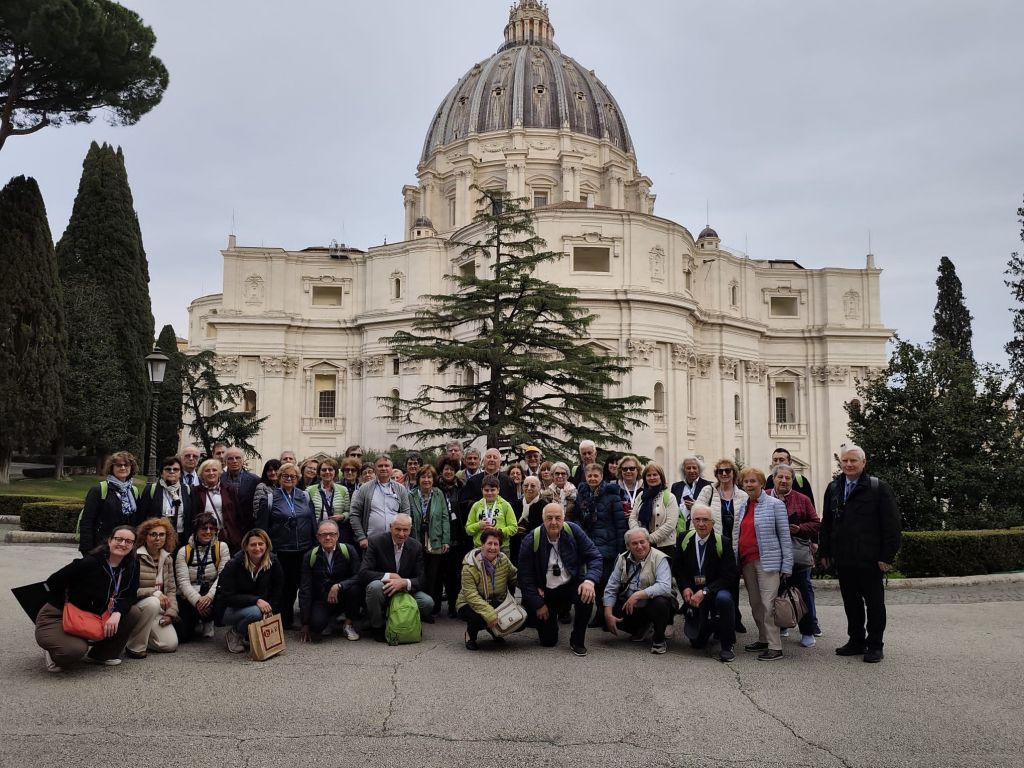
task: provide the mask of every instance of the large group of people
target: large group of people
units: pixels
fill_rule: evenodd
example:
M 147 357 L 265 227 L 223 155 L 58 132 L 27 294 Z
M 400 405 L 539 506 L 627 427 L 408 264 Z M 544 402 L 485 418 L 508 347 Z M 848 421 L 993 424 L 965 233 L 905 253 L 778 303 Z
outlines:
M 772 608 L 781 590 L 796 587 L 807 609 L 796 627 L 801 648 L 813 647 L 821 635 L 811 576 L 813 567 L 835 568 L 847 617 L 847 640 L 835 653 L 881 661 L 885 616 L 883 576 L 892 566 L 900 541 L 899 517 L 889 486 L 866 473 L 866 457 L 859 447 L 846 444 L 839 453 L 841 472 L 827 487 L 820 518 L 809 482 L 782 447 L 772 455 L 770 473 L 723 458 L 713 464 L 713 479 L 706 478 L 703 458 L 687 455 L 679 466 L 681 480 L 670 483 L 663 467 L 630 454 L 608 453 L 600 463 L 593 442 L 580 443 L 578 465 L 546 461 L 537 446 L 522 446 L 523 461 L 506 466 L 496 448 L 480 451 L 453 440 L 434 466 L 413 452 L 399 468 L 384 454 L 365 464 L 359 446 L 350 446 L 342 459 L 298 459 L 291 450 L 265 462 L 260 476 L 248 470 L 239 448 L 218 443 L 206 461 L 194 445 L 162 461 L 159 478 L 138 490 L 136 457 L 121 451 L 108 458 L 104 478 L 87 493 L 80 523 L 81 557 L 48 578 L 49 601 L 38 613 L 35 632 L 49 671 L 60 671 L 81 660 L 111 666 L 122 658 L 174 652 L 180 644 L 212 638 L 220 625 L 228 652 L 247 651 L 250 624 L 274 614 L 304 642 L 318 642 L 327 635 L 384 640 L 389 603 L 402 591 L 411 595 L 425 624 L 444 616 L 465 622 L 464 645 L 477 651 L 481 633 L 505 643 L 499 614 L 518 593 L 526 624 L 545 647 L 558 645 L 560 624 L 569 625 L 568 647 L 577 656 L 587 655 L 587 629 L 622 634 L 662 655 L 676 635 L 697 650 L 715 643 L 720 662 L 735 661 L 737 634 L 745 634 L 738 594 L 742 577 L 757 637 L 743 647 L 762 661 L 782 659 L 789 628 L 778 626 Z M 78 626 L 75 616 L 95 622 L 92 636 Z

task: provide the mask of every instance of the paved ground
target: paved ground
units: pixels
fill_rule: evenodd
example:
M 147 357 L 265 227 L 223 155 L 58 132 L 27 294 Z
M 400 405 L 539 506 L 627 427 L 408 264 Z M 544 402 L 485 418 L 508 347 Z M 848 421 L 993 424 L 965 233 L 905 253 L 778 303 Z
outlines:
M 463 649 L 461 624 L 445 621 L 426 628 L 424 644 L 391 648 L 366 640 L 355 643 L 333 638 L 313 647 L 291 642 L 285 655 L 262 664 L 227 655 L 220 640 L 183 647 L 178 653 L 105 668 L 86 667 L 59 676 L 46 673 L 29 624 L 7 589 L 42 578 L 74 556 L 71 547 L 0 545 L 0 674 L 5 688 L 0 726 L 0 765 L 51 766 L 369 766 L 702 766 L 969 766 L 1021 766 L 1024 747 L 1021 714 L 1024 709 L 1024 584 L 992 585 L 962 589 L 891 590 L 886 661 L 876 666 L 837 657 L 831 651 L 841 641 L 842 611 L 835 593 L 821 593 L 821 623 L 827 635 L 808 651 L 789 641 L 782 662 L 759 664 L 747 653 L 729 666 L 673 642 L 664 657 L 599 632 L 590 634 L 588 658 L 575 659 L 566 648 L 541 649 L 530 634 L 517 635 L 503 650 L 483 641 L 477 654 Z

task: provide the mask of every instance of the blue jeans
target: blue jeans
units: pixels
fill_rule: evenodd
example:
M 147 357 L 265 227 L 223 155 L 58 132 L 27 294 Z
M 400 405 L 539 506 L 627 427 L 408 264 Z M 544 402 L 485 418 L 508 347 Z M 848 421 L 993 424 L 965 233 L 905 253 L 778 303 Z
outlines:
M 816 614 L 815 595 L 811 578 L 811 568 L 799 568 L 792 574 L 792 581 L 800 591 L 808 610 L 804 617 L 799 621 L 799 630 L 802 635 L 811 635 L 820 630 Z
M 222 621 L 223 625 L 231 627 L 247 641 L 249 624 L 260 620 L 263 616 L 262 612 L 259 607 L 254 605 L 243 608 L 239 608 L 227 607 L 224 613 Z

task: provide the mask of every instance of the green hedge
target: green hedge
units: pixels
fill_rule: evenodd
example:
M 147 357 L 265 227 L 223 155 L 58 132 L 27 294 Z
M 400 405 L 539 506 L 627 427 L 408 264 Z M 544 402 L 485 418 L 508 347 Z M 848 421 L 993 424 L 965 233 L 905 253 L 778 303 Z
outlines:
M 921 531 L 904 533 L 896 567 L 906 577 L 961 576 L 995 573 L 1024 570 L 1024 529 L 994 530 Z
M 55 499 L 43 496 L 13 495 L 0 495 L 0 515 L 19 515 L 23 505 L 31 502 L 50 501 L 55 501 Z
M 21 516 L 20 524 L 22 529 L 28 531 L 75 533 L 81 504 L 67 501 L 35 501 L 23 505 L 20 510 Z

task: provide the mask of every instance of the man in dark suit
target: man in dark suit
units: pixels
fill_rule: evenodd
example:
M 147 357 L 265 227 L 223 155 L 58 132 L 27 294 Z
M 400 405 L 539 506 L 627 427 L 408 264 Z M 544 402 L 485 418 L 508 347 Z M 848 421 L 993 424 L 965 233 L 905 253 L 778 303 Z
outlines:
M 671 493 L 676 499 L 680 509 L 680 513 L 685 515 L 689 520 L 692 507 L 704 487 L 712 484 L 710 480 L 703 479 L 704 463 L 695 455 L 688 455 L 682 460 L 681 469 L 684 479 L 671 485 Z
M 380 642 L 384 642 L 385 610 L 391 597 L 402 590 L 412 594 L 419 608 L 422 621 L 432 623 L 433 598 L 421 590 L 424 574 L 424 560 L 423 547 L 415 538 L 411 538 L 412 520 L 408 514 L 399 514 L 393 519 L 388 533 L 371 536 L 360 567 L 359 577 L 366 590 L 366 607 L 373 638 Z
M 499 494 L 506 502 L 513 503 L 516 499 L 516 490 L 511 478 L 505 473 L 499 471 L 501 463 L 501 455 L 497 448 L 488 448 L 483 455 L 482 470 L 467 480 L 463 494 L 460 498 L 468 516 L 469 510 L 475 502 L 483 498 L 482 487 L 483 480 L 489 476 L 495 477 L 499 483 Z
M 299 601 L 302 626 L 300 636 L 303 642 L 319 639 L 321 635 L 330 633 L 332 623 L 337 624 L 343 611 L 345 618 L 340 630 L 348 640 L 353 641 L 360 639 L 351 621 L 357 615 L 362 599 L 362 586 L 359 581 L 359 559 L 356 546 L 339 542 L 339 528 L 336 522 L 329 519 L 320 523 L 317 535 L 318 545 L 304 554 L 302 562 Z
M 673 568 L 677 584 L 682 591 L 684 607 L 693 612 L 699 628 L 697 636 L 690 641 L 693 647 L 699 648 L 705 645 L 712 632 L 716 632 L 721 645 L 719 659 L 723 662 L 731 662 L 736 658 L 733 649 L 735 642 L 735 607 L 729 587 L 736 576 L 736 566 L 732 547 L 714 532 L 713 514 L 709 507 L 699 503 L 693 506 L 691 512 L 692 530 L 680 540 L 675 552 Z
M 221 479 L 222 483 L 232 486 L 237 500 L 238 509 L 251 514 L 253 508 L 253 502 L 256 489 L 261 481 L 260 477 L 244 468 L 244 455 L 240 448 L 234 446 L 227 449 L 224 456 L 225 470 Z

